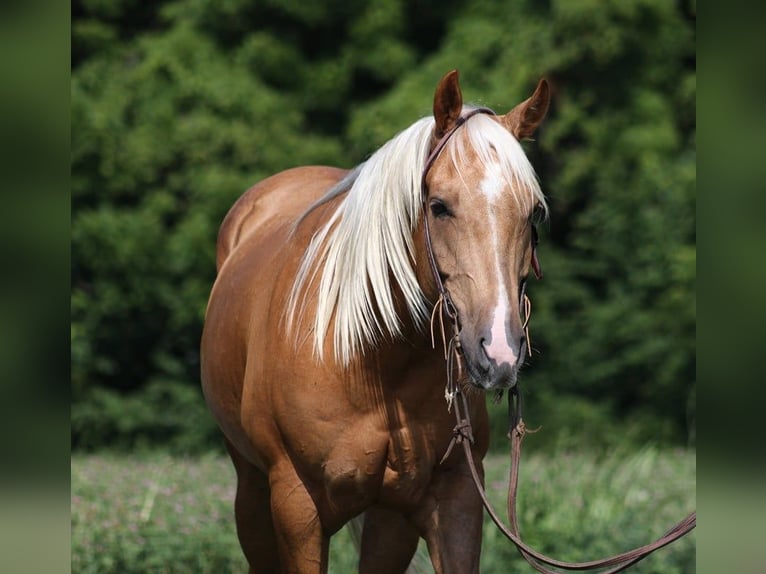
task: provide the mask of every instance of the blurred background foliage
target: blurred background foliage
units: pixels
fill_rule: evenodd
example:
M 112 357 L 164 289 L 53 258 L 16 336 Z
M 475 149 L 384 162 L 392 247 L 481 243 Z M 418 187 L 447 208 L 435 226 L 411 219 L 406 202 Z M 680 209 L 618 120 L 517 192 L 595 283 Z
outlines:
M 321 0 L 186 0 L 143 2 L 136 0 L 76 0 L 72 4 L 71 157 L 72 207 L 72 444 L 75 449 L 120 448 L 160 445 L 179 452 L 202 451 L 221 442 L 199 392 L 199 340 L 207 297 L 215 275 L 214 252 L 218 226 L 234 200 L 257 180 L 291 166 L 317 163 L 353 167 L 401 129 L 430 112 L 434 86 L 447 70 L 459 68 L 465 100 L 504 112 L 530 94 L 541 75 L 553 84 L 553 102 L 547 121 L 527 149 L 551 204 L 551 220 L 541 230 L 540 254 L 546 280 L 529 285 L 534 304 L 532 361 L 523 374 L 529 424 L 547 428 L 530 444 L 607 447 L 624 443 L 693 444 L 695 435 L 696 230 L 696 5 L 694 1 L 640 0 L 440 0 Z M 496 437 L 503 436 L 503 407 L 492 408 Z

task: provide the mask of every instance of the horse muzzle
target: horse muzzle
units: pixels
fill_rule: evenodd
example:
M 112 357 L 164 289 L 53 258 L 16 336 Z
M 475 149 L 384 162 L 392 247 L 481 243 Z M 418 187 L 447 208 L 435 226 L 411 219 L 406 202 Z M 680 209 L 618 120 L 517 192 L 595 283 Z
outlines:
M 487 391 L 512 388 L 516 385 L 518 372 L 526 353 L 526 338 L 522 336 L 514 347 L 500 350 L 481 338 L 476 344 L 461 341 L 463 352 L 462 359 L 469 377 L 470 383 L 479 388 Z

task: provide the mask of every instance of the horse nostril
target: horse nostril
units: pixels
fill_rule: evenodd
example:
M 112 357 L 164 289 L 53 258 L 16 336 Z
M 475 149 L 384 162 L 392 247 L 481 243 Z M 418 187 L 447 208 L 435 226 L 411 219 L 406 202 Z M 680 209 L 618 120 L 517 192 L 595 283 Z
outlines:
M 485 338 L 481 338 L 479 342 L 479 353 L 478 351 L 479 366 L 486 372 L 489 370 L 491 362 L 487 350 L 487 343 Z

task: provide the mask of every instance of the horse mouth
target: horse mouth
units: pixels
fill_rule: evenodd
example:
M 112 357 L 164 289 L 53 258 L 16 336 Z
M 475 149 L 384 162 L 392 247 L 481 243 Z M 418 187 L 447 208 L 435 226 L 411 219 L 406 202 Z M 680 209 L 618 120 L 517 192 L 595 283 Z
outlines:
M 518 367 L 504 363 L 498 366 L 494 361 L 490 364 L 488 370 L 478 367 L 470 361 L 463 357 L 463 364 L 466 368 L 467 375 L 467 382 L 476 388 L 485 391 L 490 391 L 508 389 L 515 387 L 518 375 Z

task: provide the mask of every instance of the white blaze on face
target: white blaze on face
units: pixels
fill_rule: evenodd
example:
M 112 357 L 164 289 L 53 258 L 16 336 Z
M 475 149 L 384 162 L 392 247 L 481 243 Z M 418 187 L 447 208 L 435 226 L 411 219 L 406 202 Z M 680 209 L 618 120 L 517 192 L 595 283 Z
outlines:
M 508 341 L 506 328 L 509 310 L 502 253 L 500 247 L 499 235 L 495 206 L 504 190 L 505 183 L 498 166 L 493 165 L 488 168 L 479 188 L 488 200 L 488 223 L 495 262 L 494 270 L 497 293 L 496 303 L 493 312 L 491 331 L 491 341 L 485 343 L 485 350 L 489 358 L 495 360 L 498 365 L 508 362 L 512 367 L 517 362 L 517 356 Z

